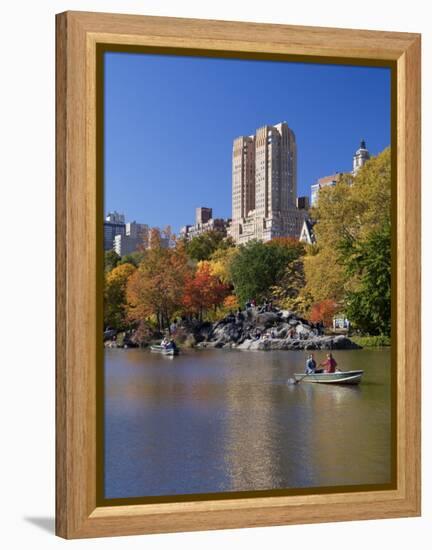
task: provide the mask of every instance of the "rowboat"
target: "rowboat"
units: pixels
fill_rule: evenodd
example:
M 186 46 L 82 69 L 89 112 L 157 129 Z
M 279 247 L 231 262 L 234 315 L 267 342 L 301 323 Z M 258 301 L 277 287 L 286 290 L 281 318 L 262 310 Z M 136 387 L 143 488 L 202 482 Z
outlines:
M 295 374 L 294 375 L 296 382 L 302 382 L 326 384 L 356 384 L 360 383 L 364 370 L 355 370 L 353 371 L 337 371 L 334 373 L 327 373 Z
M 166 347 L 159 345 L 151 345 L 150 348 L 151 352 L 159 353 L 165 356 L 175 356 L 179 354 L 179 352 L 178 348 L 171 348 L 173 347 L 167 348 Z

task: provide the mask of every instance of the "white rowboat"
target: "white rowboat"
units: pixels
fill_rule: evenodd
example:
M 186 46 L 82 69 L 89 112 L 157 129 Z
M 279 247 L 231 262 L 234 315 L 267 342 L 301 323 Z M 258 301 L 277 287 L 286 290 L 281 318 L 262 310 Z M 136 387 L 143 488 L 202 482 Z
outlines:
M 173 347 L 166 348 L 162 346 L 158 345 L 151 345 L 150 348 L 151 352 L 159 353 L 165 356 L 174 356 L 179 354 L 179 352 L 178 348 L 171 348 Z
M 296 382 L 309 383 L 332 384 L 356 384 L 360 383 L 364 370 L 355 370 L 353 371 L 337 371 L 334 373 L 327 373 L 295 374 L 294 375 Z

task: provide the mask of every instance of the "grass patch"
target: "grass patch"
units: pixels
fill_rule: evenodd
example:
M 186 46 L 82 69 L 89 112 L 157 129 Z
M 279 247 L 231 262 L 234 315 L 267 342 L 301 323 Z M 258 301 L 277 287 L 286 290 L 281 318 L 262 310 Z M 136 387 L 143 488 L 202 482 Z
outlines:
M 391 346 L 391 337 L 383 335 L 378 336 L 354 336 L 350 337 L 351 340 L 362 347 L 374 347 Z

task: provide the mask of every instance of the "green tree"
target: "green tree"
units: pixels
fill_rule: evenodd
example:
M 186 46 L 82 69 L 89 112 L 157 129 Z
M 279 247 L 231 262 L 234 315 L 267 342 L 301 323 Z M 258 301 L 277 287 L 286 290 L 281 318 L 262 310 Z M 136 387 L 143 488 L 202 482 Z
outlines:
M 137 250 L 129 254 L 122 256 L 120 261 L 119 263 L 120 265 L 125 264 L 130 264 L 136 267 L 138 267 L 141 262 L 144 258 L 144 252 L 142 251 Z
M 271 296 L 279 306 L 290 309 L 298 297 L 305 284 L 305 277 L 303 257 L 305 253 L 305 246 L 296 239 L 284 237 L 280 238 L 276 238 L 268 242 L 266 246 L 276 247 L 280 252 L 286 256 L 286 263 L 284 269 L 279 276 L 275 284 L 270 288 Z
M 120 262 L 121 258 L 114 250 L 110 250 L 105 252 L 104 257 L 104 267 L 106 272 L 108 272 L 115 268 L 119 262 Z
M 270 288 L 271 296 L 278 305 L 284 308 L 289 308 L 295 299 L 297 299 L 305 283 L 304 264 L 302 258 L 289 260 L 285 268 L 276 284 Z
M 191 241 L 185 241 L 186 251 L 190 258 L 198 261 L 209 260 L 212 255 L 216 250 L 220 249 L 224 250 L 234 246 L 234 243 L 230 237 L 226 238 L 218 231 L 211 230 L 192 238 Z
M 246 244 L 239 247 L 238 252 L 232 259 L 230 267 L 230 272 L 235 291 L 240 303 L 243 303 L 249 299 L 254 299 L 259 300 L 270 296 L 270 288 L 277 284 L 284 273 L 289 263 L 294 261 L 299 258 L 301 248 L 297 246 L 290 247 L 285 244 L 279 245 L 277 243 L 267 244 L 257 241 L 251 241 Z
M 390 224 L 385 224 L 383 228 L 376 230 L 369 234 L 366 240 L 354 243 L 350 242 L 342 243 L 340 248 L 344 256 L 344 261 L 347 271 L 356 281 L 355 287 L 347 293 L 345 304 L 345 312 L 355 327 L 370 335 L 390 335 L 391 327 L 391 231 Z

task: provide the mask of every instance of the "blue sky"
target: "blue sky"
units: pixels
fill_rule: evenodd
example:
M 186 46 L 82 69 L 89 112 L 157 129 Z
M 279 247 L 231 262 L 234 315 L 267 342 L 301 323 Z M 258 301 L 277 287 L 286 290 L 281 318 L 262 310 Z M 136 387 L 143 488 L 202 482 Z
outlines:
M 390 144 L 390 69 L 383 68 L 324 65 L 284 62 L 219 59 L 120 53 L 105 53 L 105 212 L 115 210 L 125 213 L 126 219 L 158 226 L 171 225 L 176 233 L 182 225 L 194 223 L 195 206 L 211 206 L 215 217 L 231 217 L 231 159 L 233 138 L 251 134 L 260 126 L 286 121 L 296 134 L 298 153 L 298 195 L 310 195 L 310 186 L 317 178 L 339 171 L 351 171 L 352 157 L 363 137 L 371 154 L 377 154 Z

